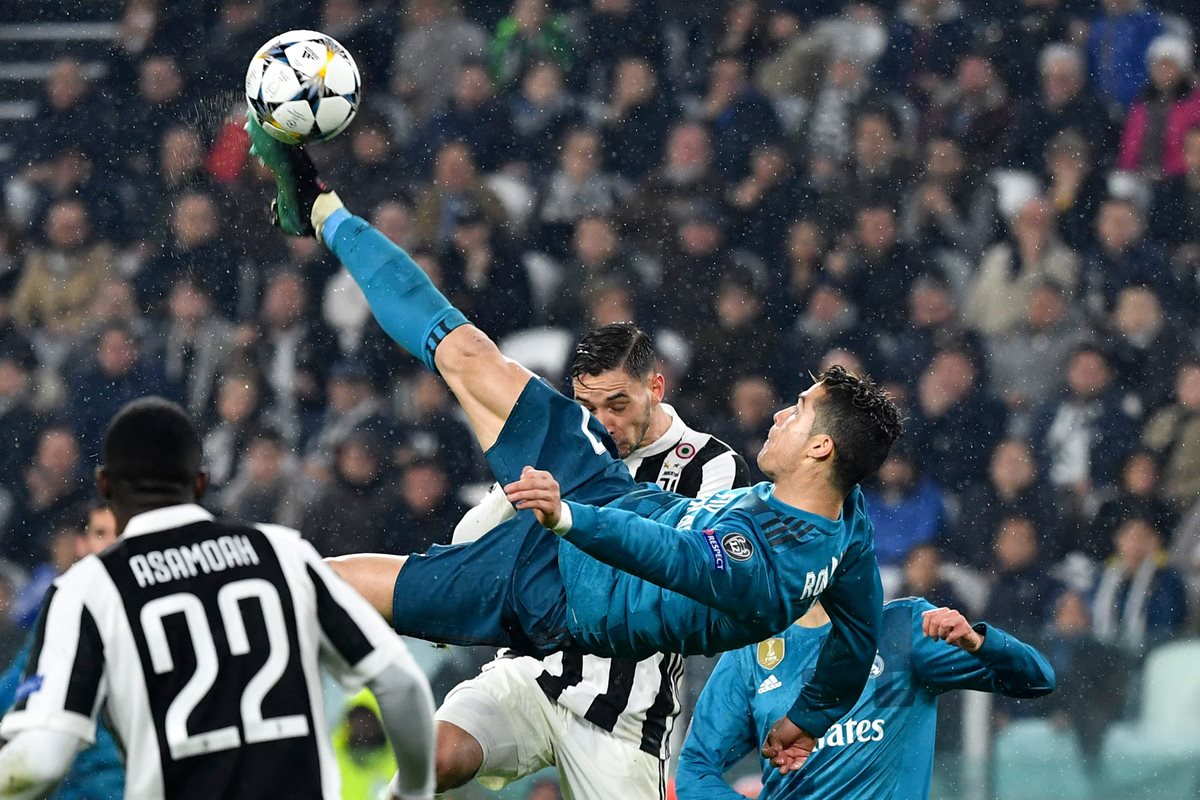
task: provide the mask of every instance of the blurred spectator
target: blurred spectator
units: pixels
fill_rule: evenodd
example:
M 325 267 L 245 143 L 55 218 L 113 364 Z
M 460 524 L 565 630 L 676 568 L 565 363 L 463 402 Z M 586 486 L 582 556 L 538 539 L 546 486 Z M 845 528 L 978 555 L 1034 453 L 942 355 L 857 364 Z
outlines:
M 597 133 L 589 129 L 577 128 L 568 132 L 561 139 L 562 144 L 557 167 L 549 177 L 538 204 L 537 219 L 539 226 L 538 236 L 544 250 L 558 256 L 564 253 L 569 233 L 579 219 L 589 215 L 611 215 L 618 211 L 631 190 L 628 184 L 620 177 L 603 171 L 603 160 L 600 152 L 601 140 Z
M 1183 173 L 1166 179 L 1157 184 L 1153 206 L 1153 213 L 1149 220 L 1150 236 L 1168 246 L 1173 271 L 1181 277 L 1177 282 L 1179 290 L 1184 294 L 1177 305 L 1184 309 L 1193 308 L 1200 291 L 1193 281 L 1184 277 L 1189 270 L 1193 275 L 1200 274 L 1200 172 L 1200 125 L 1189 129 L 1183 136 L 1183 158 L 1185 169 Z M 1198 314 L 1192 312 L 1183 317 L 1188 323 L 1194 325 Z
M 1100 13 L 1090 22 L 1087 40 L 1087 52 L 1089 71 L 1094 91 L 1110 110 L 1114 118 L 1122 115 L 1146 85 L 1148 74 L 1146 59 L 1147 52 L 1153 40 L 1164 31 L 1163 21 L 1158 11 L 1139 0 L 1102 0 Z
M 11 616 L 18 626 L 27 630 L 33 628 L 42 607 L 45 595 L 55 579 L 86 555 L 99 553 L 117 541 L 116 521 L 111 510 L 105 505 L 68 507 L 51 524 L 47 551 L 47 560 L 33 567 L 29 580 L 22 588 L 13 605 Z
M 658 76 L 650 62 L 635 56 L 626 56 L 616 64 L 601 126 L 603 152 L 608 168 L 630 181 L 640 181 L 661 161 L 663 150 L 674 119 L 678 116 L 678 109 L 665 95 Z
M 392 45 L 395 35 L 392 16 L 384 13 L 388 4 L 369 3 L 362 0 L 323 0 L 320 6 L 320 24 L 318 30 L 335 39 L 357 58 L 361 70 L 383 84 L 389 76 L 393 56 Z
M 1146 285 L 1154 287 L 1161 297 L 1169 297 L 1175 288 L 1161 247 L 1146 237 L 1145 217 L 1132 200 L 1111 197 L 1101 205 L 1095 224 L 1097 235 L 1097 248 L 1085 257 L 1082 278 L 1082 289 L 1088 313 L 1102 323 L 1104 315 L 1112 313 L 1119 290 L 1131 285 Z
M 668 247 L 674 227 L 682 215 L 698 201 L 718 202 L 724 191 L 724 184 L 713 168 L 711 146 L 707 129 L 699 123 L 685 122 L 676 125 L 670 132 L 663 164 L 646 178 L 637 188 L 628 213 L 628 230 L 648 252 L 662 254 Z
M 1135 450 L 1128 455 L 1122 467 L 1119 485 L 1103 499 L 1092 523 L 1078 539 L 1085 553 L 1097 560 L 1103 560 L 1111 555 L 1115 532 L 1124 521 L 1135 517 L 1149 520 L 1158 531 L 1174 531 L 1178 514 L 1160 495 L 1159 466 L 1153 454 L 1144 450 Z
M 1031 285 L 1023 319 L 1006 333 L 985 337 L 992 381 L 1009 410 L 1026 414 L 1051 399 L 1063 386 L 1062 366 L 1073 351 L 1090 337 L 1080 310 L 1068 302 L 1066 289 L 1048 279 L 1044 279 Z
M 872 87 L 867 65 L 860 54 L 845 54 L 832 60 L 816 92 L 809 112 L 802 124 L 801 134 L 811 158 L 837 164 L 849 161 L 853 151 L 855 123 L 862 113 L 874 109 L 884 109 L 896 115 L 908 109 L 900 98 L 877 91 Z
M 1009 223 L 1009 237 L 987 250 L 970 284 L 964 314 L 969 325 L 985 336 L 1002 335 L 1013 331 L 1020 323 L 1028 308 L 1030 292 L 1035 285 L 1046 280 L 1053 281 L 1070 294 L 1079 283 L 1079 257 L 1061 243 L 1054 230 L 1054 210 L 1044 198 L 1036 197 L 1023 204 Z
M 79 438 L 80 447 L 91 462 L 101 453 L 104 432 L 110 420 L 123 405 L 144 395 L 161 395 L 171 400 L 182 400 L 181 388 L 167 378 L 163 364 L 146 351 L 126 322 L 115 321 L 109 323 L 101 330 L 95 343 L 90 362 L 69 380 L 71 419 Z
M 202 421 L 209 418 L 212 410 L 216 381 L 234 354 L 235 330 L 233 324 L 213 311 L 206 283 L 184 274 L 171 285 L 168 295 L 166 319 L 147 348 L 153 359 L 162 362 L 167 380 L 182 388 L 186 408 L 194 419 Z
M 784 329 L 791 325 L 807 305 L 821 278 L 828 245 L 826 234 L 815 220 L 810 218 L 798 218 L 788 225 L 782 253 L 778 261 L 768 262 L 773 290 L 767 298 L 773 321 L 779 328 Z
M 963 149 L 954 139 L 936 137 L 928 141 L 923 179 L 906 199 L 903 206 L 902 237 L 925 251 L 951 251 L 972 262 L 979 257 L 995 237 L 997 225 L 997 214 L 994 191 L 990 186 L 978 186 L 979 163 L 965 159 Z
M 299 460 L 287 449 L 282 437 L 270 428 L 256 427 L 247 432 L 239 449 L 244 455 L 234 476 L 216 496 L 216 504 L 226 514 L 240 520 L 270 519 L 289 527 L 299 527 L 314 488 L 304 475 Z
M 657 10 L 654 5 L 636 0 L 591 0 L 582 27 L 586 35 L 576 37 L 583 74 L 579 82 L 593 97 L 607 92 L 620 64 L 630 59 L 642 60 L 652 70 L 663 63 L 663 43 Z
M 764 377 L 751 375 L 738 378 L 730 386 L 728 410 L 714 424 L 714 435 L 728 443 L 733 450 L 743 456 L 749 465 L 752 482 L 767 480 L 757 466 L 757 457 L 772 423 L 772 417 L 778 409 L 779 402 L 770 382 Z
M 85 501 L 87 494 L 84 484 L 79 441 L 73 431 L 64 424 L 44 427 L 39 434 L 31 462 L 24 468 L 20 482 L 15 488 L 16 504 L 5 533 L 2 549 L 5 558 L 25 567 L 30 567 L 48 556 L 47 541 L 52 524 L 67 510 Z
M 243 286 L 243 272 L 238 253 L 225 235 L 217 202 L 211 194 L 189 190 L 180 196 L 171 216 L 171 243 L 142 267 L 136 278 L 139 305 L 152 316 L 163 317 L 169 312 L 166 304 L 170 288 L 184 276 L 203 281 L 215 310 L 227 319 L 239 319 Z
M 425 552 L 432 544 L 449 544 L 455 527 L 466 509 L 454 499 L 454 488 L 439 460 L 426 458 L 413 461 L 402 470 L 399 483 L 399 501 L 389 515 L 389 524 L 386 536 L 386 552 L 401 554 Z
M 245 451 L 248 433 L 258 416 L 260 401 L 259 385 L 255 377 L 234 372 L 221 377 L 218 384 L 215 407 L 216 421 L 203 438 L 204 461 L 209 477 L 210 485 L 214 490 L 224 486 L 235 476 L 241 454 Z M 272 517 L 246 517 L 246 519 L 275 519 Z
M 957 609 L 965 609 L 971 607 L 959 597 L 952 584 L 941 577 L 942 555 L 937 546 L 929 543 L 922 543 L 912 547 L 904 557 L 902 581 L 898 593 L 898 597 L 924 597 L 936 606 Z
M 32 405 L 34 389 L 34 371 L 37 365 L 32 349 L 26 340 L 13 330 L 6 335 L 0 334 L 0 441 L 5 444 L 0 450 L 0 487 L 10 487 L 17 482 L 21 468 L 28 464 L 38 432 L 38 417 Z M 0 488 L 0 529 L 11 510 L 11 498 L 3 498 L 4 490 Z
M 453 94 L 455 87 L 453 80 L 467 62 L 484 57 L 489 37 L 481 27 L 463 17 L 460 0 L 405 0 L 401 16 L 403 32 L 398 39 L 395 47 L 393 85 L 395 93 L 409 104 L 419 120 L 424 120 Z
M 1200 94 L 1191 75 L 1192 65 L 1192 43 L 1178 36 L 1168 35 L 1155 39 L 1146 55 L 1149 69 L 1150 81 L 1142 97 L 1134 104 L 1126 118 L 1117 165 L 1124 170 L 1138 173 L 1155 180 L 1182 174 L 1186 167 L 1183 154 L 1183 139 L 1187 130 L 1200 125 Z
M 1005 431 L 1006 410 L 984 384 L 977 355 L 959 346 L 940 350 L 920 377 L 916 389 L 916 402 L 907 430 L 915 455 L 931 477 L 945 490 L 956 493 L 984 477 L 988 458 L 994 443 Z
M 163 131 L 158 141 L 154 167 L 146 175 L 139 178 L 138 183 L 145 181 L 151 187 L 135 193 L 129 216 L 130 232 L 133 236 L 156 242 L 169 241 L 172 221 L 172 212 L 176 209 L 179 197 L 188 190 L 208 194 L 215 192 L 215 187 L 205 167 L 205 148 L 197 130 L 176 123 Z
M 1179 364 L 1175 374 L 1174 403 L 1158 410 L 1148 421 L 1142 433 L 1142 442 L 1162 459 L 1162 495 L 1181 510 L 1200 497 L 1200 361 L 1193 356 Z
M 1067 512 L 1076 513 L 1093 490 L 1111 486 L 1116 479 L 1119 466 L 1135 440 L 1136 432 L 1135 422 L 1123 408 L 1121 399 L 1113 385 L 1113 373 L 1107 355 L 1095 345 L 1083 344 L 1076 348 L 1066 361 L 1066 386 L 1064 395 L 1043 406 L 1035 413 L 1031 438 L 1040 461 L 1045 465 L 1049 482 L 1068 502 Z
M 741 58 L 730 55 L 719 57 L 712 63 L 707 91 L 700 104 L 699 114 L 711 127 L 714 157 L 717 168 L 726 179 L 737 180 L 747 175 L 751 153 L 756 146 L 777 141 L 782 133 L 779 121 L 773 108 L 757 91 L 749 81 L 745 62 Z
M 393 460 L 398 467 L 403 468 L 417 460 L 436 458 L 449 477 L 452 486 L 457 487 L 477 478 L 476 454 L 478 447 L 471 432 L 457 416 L 451 399 L 445 385 L 438 376 L 423 370 L 415 376 L 408 401 L 404 405 L 404 418 L 400 419 Z
M 748 174 L 739 182 L 731 186 L 727 193 L 727 202 L 733 214 L 730 225 L 731 245 L 753 253 L 768 264 L 779 263 L 789 222 L 801 214 L 812 211 L 813 198 L 798 176 L 786 151 L 781 145 L 768 143 L 755 147 L 751 154 Z
M 415 162 L 423 172 L 431 166 L 436 153 L 447 141 L 470 140 L 482 170 L 493 171 L 514 157 L 512 124 L 508 106 L 496 96 L 495 86 L 485 64 L 480 61 L 470 60 L 463 63 L 458 72 L 453 92 L 425 125 L 416 143 Z
M 443 267 L 446 293 L 453 303 L 481 329 L 497 340 L 514 331 L 528 326 L 533 321 L 532 291 L 528 275 L 517 255 L 512 251 L 480 207 L 463 206 L 456 220 L 449 244 L 440 260 Z
M 335 338 L 319 317 L 308 313 L 307 300 L 301 275 L 281 269 L 267 279 L 258 320 L 254 326 L 244 326 L 239 333 L 240 340 L 248 349 L 247 357 L 262 373 L 264 404 L 269 419 L 291 443 L 299 441 L 305 417 L 318 413 L 323 401 L 322 372 L 336 361 L 337 347 Z
M 353 553 L 385 551 L 385 536 L 394 521 L 390 515 L 395 499 L 394 489 L 389 475 L 381 441 L 376 434 L 356 431 L 338 445 L 334 454 L 332 479 L 320 489 L 309 505 L 301 524 L 301 531 L 323 556 L 330 557 Z
M 1017 516 L 1004 519 L 996 531 L 993 548 L 995 560 L 994 580 L 989 595 L 985 616 L 989 622 L 1022 638 L 1039 636 L 1053 616 L 1055 603 L 1062 587 L 1047 573 L 1037 530 L 1032 521 L 1026 517 Z
M 958 61 L 954 82 L 933 95 L 933 106 L 926 112 L 925 121 L 927 129 L 957 141 L 970 163 L 977 168 L 988 169 L 998 164 L 1007 141 L 1007 134 L 1013 120 L 1013 112 L 1005 87 L 996 75 L 991 61 L 982 55 L 966 54 Z
M 848 293 L 833 284 L 820 283 L 813 290 L 806 306 L 791 328 L 782 337 L 779 364 L 797 364 L 795 371 L 777 372 L 771 376 L 782 396 L 789 397 L 796 395 L 811 383 L 809 377 L 801 365 L 810 364 L 824 356 L 829 351 L 838 348 L 865 350 L 869 348 L 867 329 L 861 323 L 857 307 L 849 300 Z
M 203 57 L 205 52 L 239 53 L 254 54 L 269 37 L 264 31 L 264 26 L 269 29 L 268 0 L 220 0 L 216 22 L 209 32 L 205 48 L 195 50 L 189 69 L 196 77 L 196 82 L 208 92 L 218 91 L 225 87 L 240 86 L 244 76 L 244 66 L 241 59 L 211 59 Z
M 935 275 L 924 275 L 914 282 L 907 298 L 908 313 L 906 326 L 896 337 L 888 359 L 890 376 L 903 381 L 913 381 L 926 369 L 937 352 L 943 349 L 961 346 L 977 354 L 983 349 L 979 339 L 973 332 L 965 331 L 959 319 L 954 296 L 947 282 Z
M 1072 130 L 1091 146 L 1094 152 L 1102 158 L 1108 158 L 1115 143 L 1115 132 L 1105 108 L 1087 88 L 1086 66 L 1082 52 L 1067 44 L 1053 43 L 1043 49 L 1038 58 L 1038 94 L 1018 104 L 1017 115 L 1008 144 L 1006 164 L 1013 168 L 1041 172 L 1048 166 L 1042 161 L 1048 144 L 1063 131 Z M 1010 82 L 1008 87 L 1017 92 L 1023 91 L 1022 84 Z
M 137 96 L 121 112 L 121 149 L 124 165 L 137 176 L 149 175 L 155 162 L 155 153 L 161 133 L 187 116 L 185 110 L 188 99 L 185 93 L 186 79 L 182 69 L 174 56 L 164 52 L 147 54 L 138 65 Z M 252 54 L 263 42 L 259 42 L 247 51 Z
M 1087 252 L 1096 248 L 1095 219 L 1099 208 L 1108 193 L 1106 173 L 1102 169 L 1104 165 L 1097 162 L 1099 151 L 1088 143 L 1082 134 L 1073 129 L 1067 129 L 1054 136 L 1046 146 L 1044 159 L 1047 173 L 1046 197 L 1052 204 L 1057 217 L 1058 232 L 1066 246 L 1077 252 Z
M 1099 640 L 1116 646 L 1132 655 L 1140 657 L 1149 649 L 1179 632 L 1186 617 L 1186 593 L 1181 577 L 1175 569 L 1166 565 L 1162 535 L 1150 520 L 1131 517 L 1118 527 L 1114 536 L 1116 554 L 1102 573 L 1096 586 L 1093 604 L 1096 636 Z
M 490 45 L 489 57 L 493 75 L 500 86 L 506 88 L 527 73 L 532 64 L 541 60 L 553 62 L 564 72 L 574 65 L 575 51 L 568 36 L 564 19 L 552 11 L 550 4 L 542 0 L 514 0 L 510 14 L 499 22 Z
M 57 150 L 63 131 L 96 131 L 100 143 L 107 143 L 108 132 L 113 121 L 106 111 L 107 105 L 95 98 L 92 85 L 81 62 L 71 56 L 60 56 L 51 63 L 45 84 L 45 96 L 38 101 L 37 108 L 26 135 L 19 144 L 20 162 L 29 165 L 23 173 L 25 180 L 36 180 L 38 172 Z
M 835 203 L 826 213 L 832 215 L 838 225 L 853 221 L 855 213 L 865 206 L 887 206 L 895 213 L 913 181 L 913 170 L 898 138 L 897 123 L 892 113 L 876 106 L 867 106 L 854 121 L 851 160 L 844 166 L 816 158 L 811 165 L 814 179 L 819 188 L 824 184 L 825 194 Z
M 405 163 L 394 140 L 395 136 L 387 120 L 380 116 L 359 113 L 355 118 L 353 127 L 349 132 L 349 147 L 343 148 L 344 157 L 332 172 L 331 178 L 339 185 L 352 186 L 356 188 L 356 200 L 368 208 L 373 208 L 384 202 L 395 199 L 401 194 L 399 188 L 405 176 Z
M 1041 648 L 1054 669 L 1057 683 L 1055 692 L 1047 698 L 1046 706 L 1057 722 L 1074 730 L 1086 763 L 1090 766 L 1097 766 L 1107 730 L 1111 723 L 1121 718 L 1130 690 L 1130 665 L 1119 650 L 1098 640 L 1093 630 L 1091 610 L 1083 597 L 1074 592 L 1064 592 L 1057 601 L 1050 630 L 1043 640 Z M 1101 696 L 1106 702 L 1096 702 Z
M 1113 337 L 1112 360 L 1118 386 L 1139 400 L 1143 411 L 1155 410 L 1170 400 L 1175 380 L 1175 367 L 1192 349 L 1186 331 L 1166 314 L 1159 296 L 1151 287 L 1129 286 L 1119 292 L 1111 322 Z
M 864 490 L 875 531 L 876 553 L 881 566 L 899 566 L 915 546 L 932 542 L 939 536 L 946 522 L 946 508 L 942 490 L 931 480 L 921 474 L 913 458 L 902 448 L 893 447 L 880 469 L 874 483 Z
M 514 134 L 512 159 L 523 162 L 534 176 L 543 174 L 553 164 L 558 147 L 567 131 L 581 123 L 582 116 L 574 99 L 568 94 L 564 75 L 560 66 L 550 61 L 539 61 L 531 66 L 521 79 L 518 90 L 510 95 L 510 112 Z
M 990 8 L 991 18 L 983 33 L 993 58 L 1006 86 L 1014 97 L 1023 99 L 1035 94 L 1039 66 L 1044 67 L 1044 60 L 1040 60 L 1048 50 L 1071 38 L 1073 31 L 1074 5 L 1067 0 L 1021 0 L 1014 10 Z M 1081 80 L 1083 71 L 1082 55 L 1077 56 Z
M 640 306 L 643 302 L 644 280 L 634 265 L 631 255 L 620 240 L 614 221 L 603 215 L 587 214 L 577 221 L 571 241 L 572 253 L 563 265 L 561 286 L 548 311 L 548 321 L 561 327 L 574 327 L 589 304 L 589 299 L 600 285 L 611 283 L 621 284 L 636 295 L 635 304 Z
M 1063 538 L 1062 526 L 1053 497 L 1041 476 L 1029 443 L 1020 439 L 1006 439 L 997 444 L 990 455 L 987 479 L 971 485 L 961 497 L 956 521 L 948 530 L 943 542 L 947 552 L 956 562 L 984 569 L 991 563 L 991 544 L 1004 519 L 1017 516 L 1029 517 L 1041 537 L 1047 558 L 1061 558 L 1071 547 Z
M 716 283 L 733 268 L 733 261 L 725 237 L 724 218 L 718 206 L 704 201 L 698 201 L 676 211 L 679 221 L 674 238 L 674 247 L 664 260 L 662 282 L 655 309 L 662 317 L 661 322 L 669 323 L 679 331 L 693 334 L 714 319 L 715 306 L 709 301 L 715 298 Z
M 421 241 L 437 247 L 445 246 L 450 240 L 458 217 L 468 209 L 479 208 L 495 224 L 502 224 L 505 218 L 504 210 L 496 196 L 483 182 L 478 173 L 471 146 L 459 141 L 450 141 L 441 147 L 435 161 L 432 183 L 418 191 L 415 202 L 415 231 Z
M 907 244 L 900 241 L 896 213 L 891 206 L 875 201 L 858 209 L 854 233 L 854 252 L 843 273 L 833 272 L 831 276 L 846 287 L 858 306 L 864 324 L 881 333 L 896 334 L 904 327 L 905 306 L 896 300 L 908 296 L 914 282 L 926 271 L 935 271 Z
M 94 238 L 88 208 L 80 200 L 64 199 L 53 204 L 47 214 L 44 228 L 45 246 L 29 250 L 11 301 L 12 318 L 21 329 L 31 332 L 36 344 L 49 347 L 60 346 L 73 335 L 81 331 L 86 321 L 86 307 L 113 266 L 114 251 L 109 242 Z
M 338 761 L 343 800 L 370 800 L 385 794 L 396 770 L 395 759 L 380 720 L 378 704 L 370 690 L 364 689 L 347 701 L 344 716 L 331 733 L 331 744 Z
M 389 426 L 384 416 L 384 406 L 371 383 L 369 373 L 365 365 L 357 361 L 342 360 L 335 363 L 329 370 L 325 393 L 326 403 L 315 430 L 305 443 L 304 453 L 306 465 L 310 470 L 327 471 L 332 463 L 335 453 L 343 442 L 356 432 L 368 432 L 382 439 L 390 433 Z
M 973 39 L 972 24 L 964 15 L 962 7 L 952 0 L 908 0 L 899 5 L 889 28 L 887 49 L 875 66 L 876 74 L 883 85 L 905 95 L 923 108 L 931 95 L 948 84 L 961 55 L 966 52 Z

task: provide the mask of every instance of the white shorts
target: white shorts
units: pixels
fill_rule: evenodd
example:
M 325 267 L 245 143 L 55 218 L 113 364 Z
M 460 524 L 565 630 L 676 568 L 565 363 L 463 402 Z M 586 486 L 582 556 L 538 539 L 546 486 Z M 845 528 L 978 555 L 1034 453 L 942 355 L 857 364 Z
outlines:
M 662 800 L 665 796 L 666 765 L 660 760 L 550 701 L 532 677 L 510 659 L 499 659 L 485 666 L 480 675 L 453 688 L 434 717 L 459 727 L 476 739 L 483 752 L 483 763 L 476 777 L 480 784 L 493 790 L 550 766 L 556 767 L 564 800 Z

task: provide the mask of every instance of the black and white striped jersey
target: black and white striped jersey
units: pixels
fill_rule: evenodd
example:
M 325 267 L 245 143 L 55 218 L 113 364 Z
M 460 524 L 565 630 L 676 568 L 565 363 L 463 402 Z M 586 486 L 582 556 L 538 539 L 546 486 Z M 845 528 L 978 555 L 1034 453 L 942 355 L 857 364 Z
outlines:
M 669 755 L 671 731 L 680 709 L 679 691 L 684 661 L 678 654 L 659 654 L 637 661 L 561 652 L 539 660 L 528 657 L 518 659 L 525 668 L 530 670 L 548 698 L 601 728 L 611 732 L 650 754 L 665 760 Z M 631 453 L 624 461 L 637 481 L 657 483 L 667 490 L 701 498 L 719 490 L 749 485 L 749 471 L 744 459 L 719 439 L 687 427 L 670 405 L 661 405 L 673 421 L 666 433 L 654 442 Z
M 130 520 L 120 540 L 101 555 L 84 558 L 56 581 L 43 606 L 28 664 L 15 704 L 0 725 L 0 735 L 9 738 L 25 729 L 52 729 L 94 742 L 97 715 L 103 710 L 126 756 L 126 797 L 150 800 L 236 800 L 277 797 L 335 800 L 341 797 L 337 765 L 326 732 L 319 667 L 324 666 L 352 690 L 373 679 L 403 654 L 403 644 L 364 599 L 332 573 L 315 550 L 294 531 L 274 525 L 250 526 L 217 520 L 197 505 L 176 505 L 141 514 Z

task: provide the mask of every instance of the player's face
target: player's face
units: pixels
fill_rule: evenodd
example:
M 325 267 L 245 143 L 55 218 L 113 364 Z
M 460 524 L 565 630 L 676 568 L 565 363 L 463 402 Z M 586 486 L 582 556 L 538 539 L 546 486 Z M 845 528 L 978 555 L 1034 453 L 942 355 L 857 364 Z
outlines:
M 104 508 L 91 513 L 83 536 L 77 538 L 76 554 L 78 558 L 91 554 L 98 554 L 117 541 L 116 523 L 115 518 L 111 510 Z
M 595 375 L 582 375 L 572 380 L 575 399 L 597 418 L 610 434 L 617 445 L 620 456 L 624 458 L 640 447 L 646 445 L 654 409 L 663 398 L 664 377 L 656 373 L 646 379 L 639 379 L 618 368 Z
M 777 480 L 790 469 L 801 463 L 812 434 L 817 405 L 825 389 L 818 382 L 799 395 L 794 404 L 779 411 L 774 415 L 772 426 L 757 458 L 758 467 L 772 480 Z

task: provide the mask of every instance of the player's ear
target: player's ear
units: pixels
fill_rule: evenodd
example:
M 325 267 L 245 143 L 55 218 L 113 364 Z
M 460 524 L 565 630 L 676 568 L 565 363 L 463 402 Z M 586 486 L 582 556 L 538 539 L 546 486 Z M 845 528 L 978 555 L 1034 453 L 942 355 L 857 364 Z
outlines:
M 194 480 L 194 493 L 197 500 L 203 498 L 207 491 L 209 484 L 209 474 L 205 471 L 198 472 Z
M 827 434 L 818 434 L 811 437 L 808 444 L 807 455 L 816 460 L 826 460 L 833 456 L 835 449 L 833 439 Z
M 112 497 L 112 488 L 111 479 L 106 469 L 102 466 L 96 466 L 94 473 L 94 479 L 100 496 L 106 500 L 111 501 Z
M 649 386 L 652 398 L 655 403 L 661 402 L 665 395 L 665 377 L 660 373 L 655 373 L 649 382 Z

